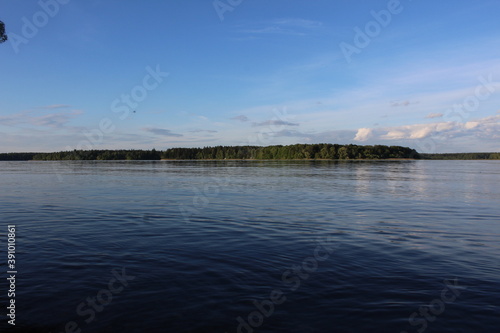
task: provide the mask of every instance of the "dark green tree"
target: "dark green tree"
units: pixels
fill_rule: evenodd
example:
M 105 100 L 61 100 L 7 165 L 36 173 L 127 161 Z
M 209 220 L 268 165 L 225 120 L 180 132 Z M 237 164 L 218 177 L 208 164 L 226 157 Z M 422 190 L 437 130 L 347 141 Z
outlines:
M 8 40 L 8 36 L 5 33 L 5 25 L 1 20 L 0 22 L 0 43 L 2 43 Z

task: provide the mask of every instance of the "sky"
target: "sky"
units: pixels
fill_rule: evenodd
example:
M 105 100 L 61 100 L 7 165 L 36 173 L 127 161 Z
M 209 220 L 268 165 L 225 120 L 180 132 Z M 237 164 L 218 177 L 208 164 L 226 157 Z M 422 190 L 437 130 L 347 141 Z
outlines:
M 0 152 L 46 152 L 79 149 L 166 149 L 174 147 L 200 147 L 222 145 L 268 145 L 305 143 L 374 144 L 407 146 L 426 153 L 500 151 L 500 2 L 496 0 L 442 1 L 420 0 L 307 0 L 65 0 L 15 1 L 0 0 L 0 20 L 5 23 L 8 41 L 0 45 Z

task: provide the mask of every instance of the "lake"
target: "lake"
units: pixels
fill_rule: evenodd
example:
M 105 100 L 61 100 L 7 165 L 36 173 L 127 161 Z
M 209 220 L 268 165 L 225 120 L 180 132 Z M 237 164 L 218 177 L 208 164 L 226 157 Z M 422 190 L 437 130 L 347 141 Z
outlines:
M 0 332 L 11 328 L 7 314 L 9 282 L 7 255 L 8 225 L 15 225 L 15 332 L 421 332 L 497 332 L 500 322 L 500 161 L 67 161 L 63 162 L 0 162 L 0 230 L 2 285 Z

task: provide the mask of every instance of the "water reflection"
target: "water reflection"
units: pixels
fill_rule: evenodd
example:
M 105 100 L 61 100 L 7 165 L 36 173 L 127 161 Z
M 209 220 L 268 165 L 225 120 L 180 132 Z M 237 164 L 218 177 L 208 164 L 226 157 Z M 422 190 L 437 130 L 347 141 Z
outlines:
M 457 277 L 467 285 L 467 292 L 432 326 L 437 332 L 460 331 L 466 324 L 473 331 L 495 331 L 498 321 L 495 305 L 500 304 L 499 281 L 500 226 L 498 222 L 500 196 L 498 163 L 484 163 L 449 161 L 163 161 L 79 162 L 0 162 L 0 215 L 5 222 L 18 224 L 23 272 L 23 286 L 18 294 L 20 323 L 45 331 L 63 331 L 67 320 L 83 321 L 75 312 L 76 306 L 106 286 L 112 268 L 122 267 L 138 278 L 100 314 L 98 320 L 84 329 L 94 332 L 120 331 L 129 332 L 188 332 L 237 331 L 237 318 L 255 311 L 254 300 L 265 300 L 273 289 L 283 285 L 282 273 L 302 262 L 314 252 L 318 237 L 332 237 L 339 250 L 302 281 L 300 289 L 286 295 L 289 299 L 259 328 L 260 332 L 309 330 L 318 332 L 339 331 L 368 331 L 383 327 L 384 332 L 408 330 L 408 315 L 439 294 L 442 279 Z M 179 205 L 196 209 L 187 223 L 179 209 Z M 469 321 L 471 317 L 482 319 L 476 322 Z

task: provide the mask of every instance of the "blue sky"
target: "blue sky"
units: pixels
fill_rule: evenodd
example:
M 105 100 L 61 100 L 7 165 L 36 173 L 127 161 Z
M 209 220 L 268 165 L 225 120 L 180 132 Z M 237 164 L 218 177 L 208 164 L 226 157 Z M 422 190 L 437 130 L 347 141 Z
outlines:
M 74 149 L 166 149 L 172 147 L 198 147 L 218 145 L 266 145 L 303 143 L 380 144 L 409 146 L 423 152 L 500 151 L 500 2 L 496 0 L 464 1 L 392 0 L 388 1 L 318 0 L 219 0 L 150 1 L 120 0 L 43 0 L 39 1 L 0 1 L 0 18 L 5 24 L 9 40 L 0 45 L 0 136 L 0 152 L 27 151 L 56 151 Z

